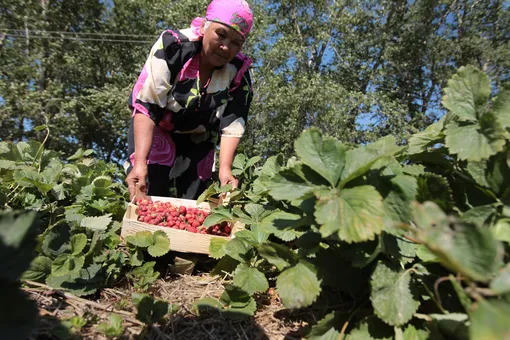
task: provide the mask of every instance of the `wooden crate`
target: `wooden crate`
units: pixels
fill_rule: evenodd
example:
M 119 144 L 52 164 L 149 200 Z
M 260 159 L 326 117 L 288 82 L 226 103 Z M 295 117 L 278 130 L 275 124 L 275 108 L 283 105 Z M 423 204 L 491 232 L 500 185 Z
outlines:
M 188 253 L 209 254 L 209 249 L 210 241 L 215 238 L 224 239 L 228 240 L 234 237 L 234 234 L 244 228 L 244 224 L 237 222 L 234 223 L 230 237 L 225 237 L 206 234 L 191 233 L 187 231 L 170 228 L 151 225 L 137 220 L 138 218 L 136 211 L 137 206 L 130 203 L 124 216 L 121 232 L 123 238 L 141 231 L 149 231 L 154 232 L 160 230 L 166 233 L 170 241 L 170 249 L 173 251 Z M 147 196 L 147 199 L 154 201 L 169 202 L 176 206 L 184 206 L 187 208 L 199 208 L 208 212 L 216 205 L 204 202 L 197 206 L 196 201 L 192 200 L 153 196 Z

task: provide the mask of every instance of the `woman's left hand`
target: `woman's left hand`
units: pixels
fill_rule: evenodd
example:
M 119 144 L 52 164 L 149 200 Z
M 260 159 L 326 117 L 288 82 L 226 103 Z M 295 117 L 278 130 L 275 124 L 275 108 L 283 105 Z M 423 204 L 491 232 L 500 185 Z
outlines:
M 239 181 L 232 175 L 232 172 L 230 168 L 220 168 L 219 173 L 219 178 L 221 186 L 225 186 L 226 185 L 231 184 L 233 189 L 238 187 L 238 185 Z

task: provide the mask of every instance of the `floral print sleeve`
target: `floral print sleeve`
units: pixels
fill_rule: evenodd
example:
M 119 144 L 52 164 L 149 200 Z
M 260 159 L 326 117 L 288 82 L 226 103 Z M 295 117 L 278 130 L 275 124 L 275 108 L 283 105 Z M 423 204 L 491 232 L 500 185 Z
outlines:
M 242 137 L 244 133 L 251 102 L 253 98 L 253 94 L 250 75 L 248 69 L 244 74 L 240 85 L 234 91 L 230 93 L 230 97 L 220 122 L 221 137 Z
M 129 98 L 129 104 L 133 111 L 133 115 L 137 113 L 143 114 L 149 117 L 158 125 L 167 110 L 168 100 L 168 95 L 173 83 L 182 66 L 183 58 L 185 58 L 183 50 L 181 47 L 181 38 L 179 34 L 172 31 L 168 30 L 163 32 L 152 48 L 148 58 Z M 187 51 L 191 54 L 195 51 Z

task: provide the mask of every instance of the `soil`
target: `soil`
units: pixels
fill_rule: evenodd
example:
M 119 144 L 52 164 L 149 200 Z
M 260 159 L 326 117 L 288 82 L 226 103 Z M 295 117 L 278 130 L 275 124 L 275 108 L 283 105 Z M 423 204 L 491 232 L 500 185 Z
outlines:
M 194 302 L 205 297 L 218 298 L 224 290 L 223 285 L 228 282 L 228 278 L 212 277 L 206 273 L 195 275 L 168 275 L 152 287 L 149 293 L 176 306 L 179 310 L 162 323 L 147 327 L 136 319 L 136 311 L 131 302 L 132 287 L 126 286 L 103 289 L 93 297 L 80 298 L 64 292 L 54 290 L 47 286 L 35 283 L 27 283 L 24 289 L 27 294 L 38 303 L 41 318 L 39 326 L 33 333 L 30 339 L 106 339 L 105 335 L 97 330 L 97 325 L 108 320 L 110 314 L 114 311 L 123 317 L 124 334 L 116 339 L 175 339 L 198 340 L 213 339 L 217 340 L 244 339 L 288 339 L 301 339 L 308 330 L 308 325 L 317 322 L 312 313 L 306 310 L 292 311 L 285 309 L 276 293 L 256 295 L 258 310 L 254 317 L 243 321 L 234 321 L 226 319 L 217 313 L 198 315 L 193 306 Z M 61 322 L 74 316 L 80 316 L 88 323 L 79 329 L 76 327 L 70 331 L 68 327 L 63 327 Z

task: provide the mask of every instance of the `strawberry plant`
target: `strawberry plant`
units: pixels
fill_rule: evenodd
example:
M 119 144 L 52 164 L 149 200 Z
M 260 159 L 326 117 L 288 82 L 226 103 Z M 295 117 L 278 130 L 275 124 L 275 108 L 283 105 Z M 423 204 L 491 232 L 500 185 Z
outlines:
M 32 250 L 36 244 L 36 234 L 38 225 L 37 220 L 37 214 L 34 212 L 25 213 L 0 211 L 0 288 L 2 292 L 0 300 L 3 307 L 0 311 L 1 318 L 0 325 L 0 331 L 3 339 L 18 339 L 27 338 L 37 322 L 38 311 L 36 303 L 28 299 L 24 293 L 20 289 L 18 281 L 23 272 L 29 267 L 31 261 L 34 257 Z M 16 308 L 7 308 L 7 306 L 11 306 Z
M 112 284 L 122 279 L 125 271 L 142 264 L 136 255 L 139 249 L 134 249 L 134 255 L 129 252 L 130 248 L 123 248 L 119 234 L 121 220 L 126 208 L 127 191 L 121 180 L 116 166 L 91 158 L 92 150 L 80 150 L 66 160 L 59 160 L 60 153 L 45 149 L 43 144 L 34 141 L 16 143 L 0 142 L 0 171 L 2 178 L 0 185 L 0 203 L 4 210 L 22 209 L 37 212 L 39 221 L 38 235 L 38 244 L 35 248 L 35 258 L 22 278 L 26 280 L 41 281 L 54 288 L 65 289 L 77 295 L 90 295 L 98 289 Z
M 258 304 L 252 295 L 275 291 L 288 309 L 310 308 L 320 320 L 310 328 L 308 339 L 339 338 L 367 338 L 502 339 L 510 337 L 507 325 L 510 308 L 509 261 L 510 235 L 510 89 L 504 88 L 491 97 L 490 81 L 484 73 L 470 66 L 459 69 L 444 91 L 443 104 L 449 113 L 439 121 L 411 137 L 403 147 L 391 135 L 369 145 L 357 146 L 346 145 L 314 128 L 306 129 L 295 142 L 295 156 L 285 161 L 280 155 L 268 158 L 262 166 L 257 166 L 260 159 L 237 155 L 232 172 L 241 179 L 239 188 L 212 186 L 202 194 L 200 201 L 229 192 L 229 200 L 208 214 L 199 210 L 146 201 L 139 202 L 138 213 L 141 222 L 228 237 L 232 221 L 242 221 L 248 227 L 229 238 L 212 238 L 209 251 L 218 262 L 212 275 L 226 275 L 232 278 L 219 300 L 206 298 L 194 303 L 197 314 L 213 309 L 225 317 L 237 319 L 249 317 L 255 313 Z M 59 160 L 59 154 L 45 149 L 44 144 L 33 142 L 0 143 L 0 204 L 2 209 L 0 237 L 4 271 L 0 281 L 10 303 L 17 304 L 30 321 L 35 319 L 35 306 L 20 293 L 16 280 L 41 281 L 52 287 L 69 291 L 76 295 L 91 295 L 101 288 L 128 279 L 136 291 L 146 291 L 159 277 L 153 259 L 164 255 L 170 250 L 170 241 L 164 232 L 143 232 L 127 237 L 124 246 L 119 235 L 120 221 L 126 208 L 127 193 L 115 166 L 91 158 L 92 152 L 80 150 L 67 160 Z M 137 319 L 149 325 L 164 319 L 173 307 L 167 303 L 136 293 Z M 113 315 L 111 321 L 99 327 L 110 337 L 122 334 L 122 321 Z M 25 336 L 24 328 L 10 327 L 13 336 Z M 70 328 L 83 328 L 83 320 L 73 319 Z M 26 210 L 20 216 L 15 210 Z
M 122 317 L 117 314 L 111 313 L 109 323 L 102 323 L 98 325 L 98 330 L 102 332 L 103 334 L 109 338 L 113 338 L 121 336 L 124 330 L 123 326 L 122 325 L 123 320 Z
M 296 157 L 285 162 L 278 156 L 268 159 L 264 166 L 250 172 L 232 200 L 230 208 L 222 207 L 224 217 L 230 215 L 247 224 L 248 230 L 237 233 L 233 240 L 212 240 L 210 250 L 214 257 L 220 260 L 213 274 L 228 272 L 233 274 L 233 284 L 247 294 L 266 291 L 270 287 L 275 287 L 285 306 L 292 309 L 308 307 L 331 312 L 310 330 L 309 338 L 412 338 L 489 338 L 500 339 L 508 337 L 508 257 L 510 225 L 510 147 L 510 89 L 503 89 L 492 99 L 488 76 L 472 67 L 462 67 L 448 83 L 442 103 L 449 111 L 445 117 L 422 132 L 411 137 L 407 147 L 398 146 L 391 135 L 369 145 L 352 148 L 313 129 L 305 130 L 295 142 Z M 330 300 L 335 294 L 350 307 L 338 310 Z M 221 311 L 226 308 L 223 302 L 204 301 L 206 305 Z M 204 194 L 204 199 L 220 191 L 213 187 Z

